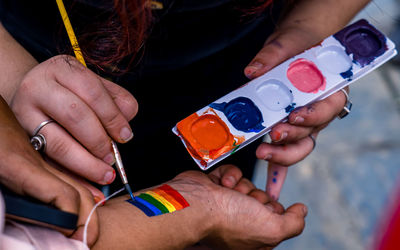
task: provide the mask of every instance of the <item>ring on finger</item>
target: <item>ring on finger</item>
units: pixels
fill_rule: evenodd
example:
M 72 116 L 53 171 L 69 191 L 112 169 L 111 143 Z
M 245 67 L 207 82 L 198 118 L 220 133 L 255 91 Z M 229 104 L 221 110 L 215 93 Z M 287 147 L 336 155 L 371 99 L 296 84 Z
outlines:
M 344 94 L 346 98 L 346 102 L 344 107 L 338 115 L 338 118 L 341 119 L 342 119 L 348 115 L 351 111 L 352 106 L 352 102 L 351 102 L 348 94 L 346 90 L 344 89 L 340 89 Z
M 313 145 L 312 150 L 314 150 L 316 146 L 316 141 L 315 137 L 311 134 L 309 134 L 309 136 L 312 141 Z
M 54 120 L 50 119 L 45 121 L 44 121 L 41 123 L 34 129 L 33 134 L 33 135 L 30 141 L 32 145 L 36 151 L 40 151 L 44 152 L 45 151 L 47 142 L 45 137 L 44 135 L 39 133 L 42 128 L 48 124 L 54 122 Z

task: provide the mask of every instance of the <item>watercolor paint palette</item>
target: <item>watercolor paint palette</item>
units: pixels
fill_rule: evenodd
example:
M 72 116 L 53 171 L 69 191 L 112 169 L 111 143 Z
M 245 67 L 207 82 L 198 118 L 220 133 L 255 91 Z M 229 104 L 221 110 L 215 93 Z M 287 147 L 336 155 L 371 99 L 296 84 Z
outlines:
M 325 98 L 355 81 L 378 67 L 397 54 L 394 43 L 364 19 L 351 24 L 335 34 L 325 39 L 319 44 L 284 62 L 263 75 L 249 82 L 182 120 L 173 128 L 173 132 L 178 135 L 192 157 L 201 169 L 205 170 L 269 132 L 274 125 L 287 119 L 288 114 L 294 109 Z

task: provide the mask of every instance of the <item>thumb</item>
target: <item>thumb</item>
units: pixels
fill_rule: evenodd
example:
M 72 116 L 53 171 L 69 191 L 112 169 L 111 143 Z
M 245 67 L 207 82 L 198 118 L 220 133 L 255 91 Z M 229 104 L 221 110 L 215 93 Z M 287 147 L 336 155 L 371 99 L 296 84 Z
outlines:
M 308 212 L 308 211 L 307 207 L 303 204 L 299 203 L 296 203 L 288 208 L 284 213 L 282 216 L 283 220 L 282 230 L 283 232 L 283 240 L 286 239 L 291 238 L 300 234 L 304 230 L 305 224 L 305 218 Z
M 312 35 L 308 32 L 304 31 L 298 27 L 294 28 L 288 28 L 274 32 L 265 43 L 263 47 L 244 70 L 244 74 L 250 79 L 258 77 L 270 70 L 284 61 L 302 52 L 320 42 L 320 38 Z

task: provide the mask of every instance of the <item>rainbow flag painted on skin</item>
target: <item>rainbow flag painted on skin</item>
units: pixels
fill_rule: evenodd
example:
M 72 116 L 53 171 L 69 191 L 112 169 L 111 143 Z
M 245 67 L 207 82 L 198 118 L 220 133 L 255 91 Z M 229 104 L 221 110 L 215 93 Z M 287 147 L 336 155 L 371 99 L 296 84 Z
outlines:
M 165 183 L 164 185 L 150 191 L 147 191 L 135 197 L 135 200 L 129 199 L 127 201 L 141 210 L 149 217 L 154 216 L 160 215 L 173 212 L 184 208 L 189 206 L 189 204 L 180 193 Z

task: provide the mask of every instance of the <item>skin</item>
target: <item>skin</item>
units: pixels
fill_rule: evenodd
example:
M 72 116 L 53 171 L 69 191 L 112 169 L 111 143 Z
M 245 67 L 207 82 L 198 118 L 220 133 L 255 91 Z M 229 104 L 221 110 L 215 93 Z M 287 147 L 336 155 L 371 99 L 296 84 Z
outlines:
M 189 202 L 190 206 L 176 212 L 152 217 L 148 217 L 138 209 L 125 201 L 129 196 L 119 197 L 109 202 L 98 210 L 101 225 L 99 238 L 92 249 L 182 249 L 200 241 L 204 244 L 215 249 L 270 249 L 285 239 L 293 237 L 301 233 L 304 227 L 304 219 L 307 213 L 307 208 L 301 204 L 295 204 L 285 210 L 282 205 L 274 201 L 264 192 L 256 188 L 249 180 L 242 178 L 240 170 L 232 165 L 223 165 L 207 175 L 198 171 L 186 171 L 167 183 L 178 192 Z
M 343 28 L 370 0 L 349 1 L 345 0 L 305 0 L 292 2 L 291 7 L 281 19 L 274 33 L 269 37 L 264 46 L 244 70 L 245 75 L 251 78 L 255 78 L 265 73 L 282 62 L 302 52 Z M 269 161 L 269 167 L 282 173 L 277 177 L 279 185 L 284 183 L 287 170 L 282 169 L 300 161 L 313 151 L 313 143 L 309 135 L 316 138 L 319 132 L 327 126 L 338 115 L 345 105 L 346 99 L 345 95 L 340 91 L 325 99 L 296 110 L 289 115 L 288 122 L 278 124 L 272 128 L 270 133 L 271 143 L 264 143 L 259 146 L 256 152 L 257 158 Z M 271 182 L 267 182 L 267 190 L 273 190 L 272 195 L 278 199 L 282 184 L 278 187 Z M 273 177 L 269 176 L 268 181 Z
M 64 211 L 79 214 L 78 225 L 83 225 L 94 204 L 94 200 L 92 195 L 85 186 L 77 185 L 75 181 L 58 171 L 47 163 L 38 152 L 34 150 L 24 130 L 19 124 L 3 98 L 0 97 L 0 136 L 1 140 L 0 147 L 0 183 L 17 194 L 29 196 L 33 197 L 43 202 L 54 206 Z M 89 244 L 93 244 L 97 238 L 98 234 L 98 219 L 97 214 L 94 214 L 90 228 L 91 234 L 88 240 Z M 83 227 L 79 226 L 75 232 L 62 232 L 73 238 L 80 239 L 83 232 Z M 100 200 L 104 197 L 100 192 L 95 193 Z

